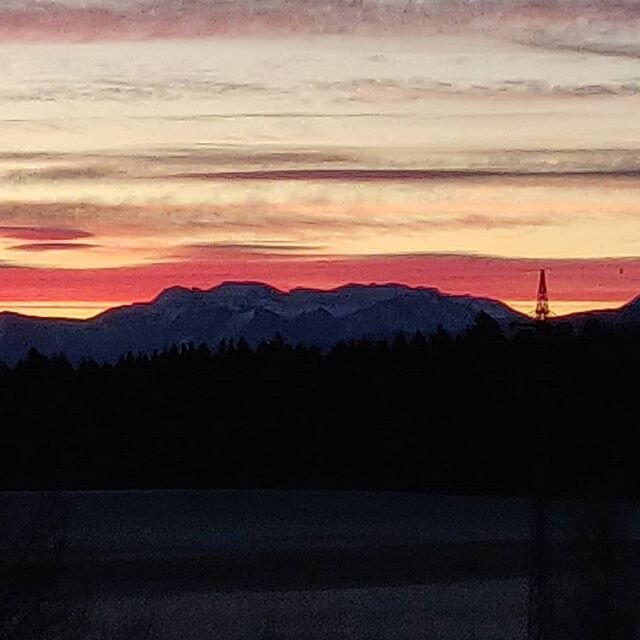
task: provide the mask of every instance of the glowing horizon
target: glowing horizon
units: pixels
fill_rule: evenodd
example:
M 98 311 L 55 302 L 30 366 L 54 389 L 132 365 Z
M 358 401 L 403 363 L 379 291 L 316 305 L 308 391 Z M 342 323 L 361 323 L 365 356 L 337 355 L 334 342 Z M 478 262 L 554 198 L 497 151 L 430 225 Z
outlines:
M 50 302 L 13 303 L 9 301 L 4 302 L 0 312 L 11 312 L 33 317 L 57 319 L 88 320 L 112 309 L 137 303 L 147 303 L 151 300 L 111 302 L 95 302 L 87 303 L 77 302 L 73 304 L 58 304 L 54 301 Z M 592 311 L 616 309 L 630 301 L 603 302 L 599 301 L 562 301 L 553 306 L 552 311 L 555 317 L 561 317 L 576 313 Z M 528 316 L 533 317 L 532 309 L 536 305 L 528 300 L 503 301 L 507 306 Z
M 133 300 L 85 301 L 79 300 L 72 302 L 50 300 L 29 301 L 31 302 L 5 300 L 0 303 L 0 312 L 11 312 L 34 317 L 84 320 L 91 319 L 104 312 L 120 307 L 141 303 L 150 303 L 165 289 L 161 289 L 148 298 Z M 581 312 L 617 309 L 632 301 L 628 299 L 615 301 L 589 300 L 569 300 L 557 301 L 552 304 L 552 317 L 560 317 Z M 525 315 L 533 317 L 535 306 L 535 300 L 531 299 L 525 300 L 503 300 L 505 305 Z M 346 282 L 336 286 L 314 287 L 314 289 L 327 291 L 348 284 L 363 284 L 374 285 L 395 284 L 382 281 L 378 282 L 364 282 L 360 283 Z M 203 290 L 211 289 L 222 283 L 217 283 L 209 287 L 193 287 L 194 289 Z M 274 287 L 280 291 L 287 293 L 297 287 L 282 288 Z M 257 281 L 238 280 L 237 283 Z M 440 291 L 444 294 L 452 294 L 447 291 Z M 266 286 L 274 286 L 264 281 Z M 457 295 L 466 295 L 458 291 Z M 178 283 L 172 286 L 183 286 Z

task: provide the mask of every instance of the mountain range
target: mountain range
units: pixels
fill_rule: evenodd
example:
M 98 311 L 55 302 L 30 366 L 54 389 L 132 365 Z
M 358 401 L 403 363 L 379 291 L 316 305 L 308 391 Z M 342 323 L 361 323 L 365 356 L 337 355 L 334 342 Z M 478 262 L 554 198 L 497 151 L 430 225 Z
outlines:
M 455 335 L 471 326 L 480 312 L 485 312 L 505 328 L 527 321 L 526 317 L 499 301 L 467 295 L 450 295 L 433 288 L 414 288 L 399 284 L 371 285 L 349 284 L 329 291 L 299 288 L 286 293 L 264 284 L 247 282 L 228 282 L 207 290 L 174 287 L 167 289 L 152 301 L 112 309 L 88 320 L 36 318 L 9 312 L 0 313 L 0 360 L 12 364 L 20 360 L 33 348 L 48 356 L 63 354 L 75 364 L 87 358 L 102 362 L 114 361 L 129 353 L 150 353 L 177 345 L 205 343 L 213 347 L 222 342 L 244 339 L 251 345 L 280 336 L 287 342 L 328 348 L 342 340 L 391 338 L 401 333 L 412 334 L 419 331 L 428 336 L 440 327 Z M 619 309 L 566 316 L 566 320 L 579 326 L 592 316 L 608 322 L 624 324 L 640 322 L 640 297 Z
M 377 285 L 347 285 L 328 291 L 300 288 L 284 293 L 262 283 L 228 282 L 207 290 L 174 287 L 167 289 L 152 301 L 112 309 L 88 320 L 52 319 L 38 318 L 7 312 L 0 314 L 0 359 L 11 364 L 23 358 L 32 347 L 47 356 L 63 353 L 73 362 L 91 358 L 99 362 L 113 361 L 129 353 L 149 353 L 176 345 L 192 343 L 214 346 L 223 341 L 244 339 L 252 345 L 281 335 L 286 342 L 329 348 L 341 340 L 390 338 L 400 333 L 412 334 L 419 331 L 429 335 L 441 327 L 453 334 L 463 332 L 482 310 L 504 326 L 525 317 L 498 301 L 470 296 L 449 295 L 432 288 L 413 288 L 399 284 Z

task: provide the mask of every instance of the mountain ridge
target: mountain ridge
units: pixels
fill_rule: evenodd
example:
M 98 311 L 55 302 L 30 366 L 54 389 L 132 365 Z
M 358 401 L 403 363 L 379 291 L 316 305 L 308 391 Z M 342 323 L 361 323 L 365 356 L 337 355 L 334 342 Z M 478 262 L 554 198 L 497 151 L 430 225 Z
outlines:
M 286 292 L 269 285 L 252 281 L 226 281 L 209 289 L 175 286 L 167 288 L 150 301 L 116 307 L 84 320 L 34 317 L 10 312 L 0 313 L 0 359 L 11 364 L 25 357 L 31 347 L 46 355 L 63 354 L 76 363 L 88 358 L 103 362 L 113 361 L 129 353 L 149 353 L 189 342 L 202 343 L 214 346 L 221 342 L 243 338 L 252 345 L 280 334 L 286 341 L 328 348 L 340 341 L 368 338 L 390 338 L 401 333 L 434 333 L 440 326 L 452 333 L 460 333 L 470 326 L 482 310 L 503 325 L 525 317 L 500 301 L 468 295 L 447 294 L 432 287 L 412 287 L 398 283 L 368 284 L 351 283 L 327 290 L 299 287 Z
M 258 281 L 225 281 L 208 289 L 175 285 L 165 289 L 149 301 L 115 307 L 88 319 L 34 317 L 14 312 L 0 312 L 0 360 L 12 364 L 25 357 L 32 347 L 47 356 L 63 354 L 75 364 L 90 358 L 100 362 L 113 362 L 129 353 L 148 354 L 173 346 L 190 343 L 205 344 L 214 347 L 224 341 L 236 341 L 242 338 L 252 345 L 279 335 L 290 343 L 329 348 L 342 340 L 373 339 L 389 339 L 399 334 L 412 334 L 419 331 L 428 336 L 441 328 L 458 335 L 471 326 L 480 312 L 487 313 L 506 330 L 529 323 L 531 318 L 494 299 L 464 294 L 450 294 L 428 286 L 412 286 L 392 282 L 376 284 L 348 283 L 328 290 L 299 287 L 286 291 Z M 579 313 L 548 319 L 553 325 L 565 321 L 579 328 L 591 319 L 620 326 L 640 324 L 640 295 L 621 307 Z

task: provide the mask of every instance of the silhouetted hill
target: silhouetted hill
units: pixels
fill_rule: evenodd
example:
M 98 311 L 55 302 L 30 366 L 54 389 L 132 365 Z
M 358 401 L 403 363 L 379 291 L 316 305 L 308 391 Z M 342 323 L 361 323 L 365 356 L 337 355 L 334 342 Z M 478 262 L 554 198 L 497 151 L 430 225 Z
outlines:
M 553 320 L 555 322 L 568 322 L 578 328 L 583 326 L 590 321 L 596 321 L 609 326 L 622 328 L 636 325 L 640 325 L 640 295 L 629 302 L 619 307 L 615 308 L 575 313 L 564 316 Z
M 482 298 L 449 295 L 430 288 L 412 288 L 401 285 L 346 285 L 330 291 L 323 291 L 298 288 L 286 294 L 261 283 L 226 283 L 208 290 L 173 287 L 164 291 L 154 301 L 113 309 L 87 321 L 32 318 L 9 313 L 0 314 L 0 359 L 13 364 L 34 348 L 44 355 L 63 354 L 73 362 L 91 358 L 99 362 L 114 361 L 130 352 L 150 354 L 170 346 L 193 343 L 214 346 L 222 342 L 243 339 L 252 345 L 279 335 L 290 343 L 328 348 L 342 340 L 373 338 L 391 338 L 400 333 L 411 334 L 417 331 L 432 335 L 440 326 L 453 334 L 459 334 L 471 325 L 479 312 L 483 311 L 504 326 L 523 317 L 500 302 Z

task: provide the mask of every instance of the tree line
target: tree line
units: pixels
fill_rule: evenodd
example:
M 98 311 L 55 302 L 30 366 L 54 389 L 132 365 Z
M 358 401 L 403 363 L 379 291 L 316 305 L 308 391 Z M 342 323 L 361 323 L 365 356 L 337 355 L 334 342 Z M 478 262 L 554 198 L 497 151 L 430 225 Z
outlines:
M 481 313 L 467 333 L 454 337 L 441 330 L 432 336 L 401 335 L 390 341 L 369 340 L 338 344 L 328 352 L 312 347 L 294 346 L 277 339 L 251 348 L 243 341 L 218 346 L 188 345 L 149 355 L 129 355 L 115 364 L 100 365 L 88 360 L 74 368 L 63 356 L 47 358 L 34 351 L 12 368 L 0 364 L 0 489 L 216 487 L 420 490 L 509 495 L 578 495 L 597 492 L 624 497 L 640 497 L 638 406 L 638 373 L 640 366 L 640 329 L 612 329 L 592 320 L 578 330 L 564 323 L 540 323 L 505 333 L 489 316 Z

